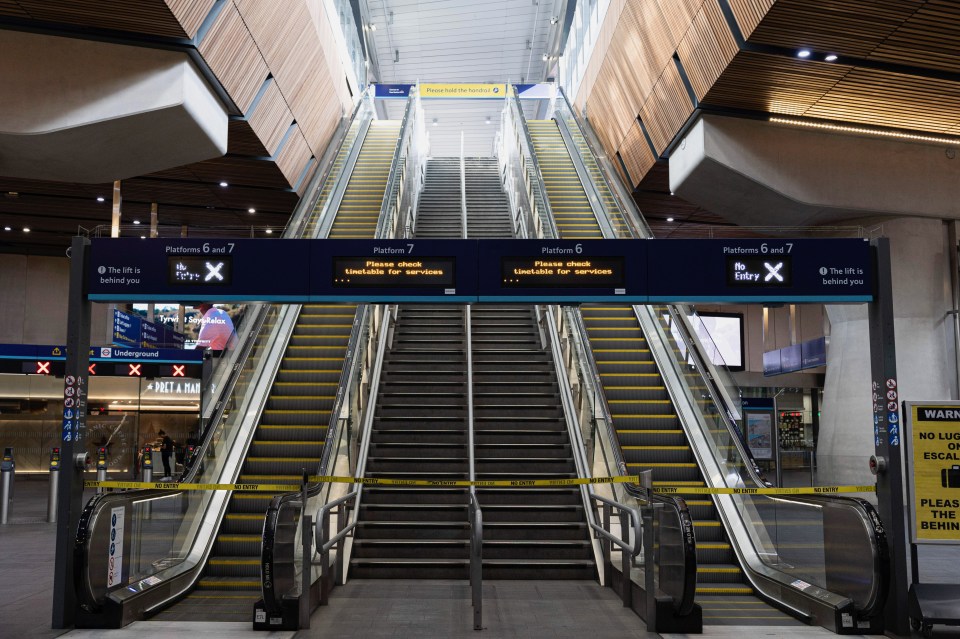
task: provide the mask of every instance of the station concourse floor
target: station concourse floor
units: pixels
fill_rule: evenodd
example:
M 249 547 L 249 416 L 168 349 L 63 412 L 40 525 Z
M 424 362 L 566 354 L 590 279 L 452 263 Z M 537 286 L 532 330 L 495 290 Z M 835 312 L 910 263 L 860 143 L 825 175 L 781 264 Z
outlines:
M 272 639 L 324 637 L 375 639 L 537 639 L 618 639 L 656 637 L 679 639 L 688 635 L 648 633 L 641 619 L 625 608 L 612 591 L 582 582 L 487 581 L 484 585 L 484 631 L 473 631 L 468 585 L 460 581 L 440 582 L 354 580 L 333 592 L 329 605 L 315 611 L 310 629 L 297 632 L 255 632 L 249 623 L 136 622 L 120 630 L 51 630 L 51 619 L 55 525 L 46 523 L 47 479 L 21 477 L 16 480 L 8 524 L 0 527 L 0 637 L 95 639 L 189 638 L 222 639 L 241 637 Z M 818 627 L 707 626 L 703 635 L 689 635 L 709 639 L 736 639 L 767 637 L 806 639 L 830 637 L 833 633 Z M 921 555 L 921 573 L 926 580 L 947 583 L 960 583 L 960 559 L 935 554 Z M 960 629 L 934 628 L 934 637 L 960 637 Z M 576 606 L 576 602 L 591 601 L 589 606 Z

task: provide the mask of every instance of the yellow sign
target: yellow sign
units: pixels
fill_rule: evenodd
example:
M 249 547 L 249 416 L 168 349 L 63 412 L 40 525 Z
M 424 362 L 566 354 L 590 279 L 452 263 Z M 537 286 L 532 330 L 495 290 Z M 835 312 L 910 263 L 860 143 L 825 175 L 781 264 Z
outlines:
M 421 83 L 419 89 L 421 98 L 502 98 L 506 96 L 506 84 L 475 84 Z
M 911 483 L 913 503 L 913 530 L 915 542 L 960 542 L 960 444 L 960 402 L 949 403 L 945 402 L 938 404 L 908 404 L 907 413 L 911 418 Z

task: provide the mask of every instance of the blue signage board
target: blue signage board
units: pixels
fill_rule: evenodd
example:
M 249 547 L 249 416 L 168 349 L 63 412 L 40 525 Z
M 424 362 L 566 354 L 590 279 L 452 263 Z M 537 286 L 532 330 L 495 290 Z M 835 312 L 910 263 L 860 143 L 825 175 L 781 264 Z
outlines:
M 160 348 L 163 344 L 163 328 L 158 324 L 141 319 L 141 333 L 140 346 L 147 348 Z
M 628 303 L 645 302 L 646 274 L 646 248 L 649 243 L 643 240 L 515 240 L 500 242 L 483 242 L 479 255 L 479 302 L 524 301 L 542 303 L 569 303 L 614 301 Z
M 0 359 L 29 360 L 56 360 L 58 361 L 66 359 L 66 350 L 65 346 L 59 345 L 36 345 L 14 344 L 0 344 Z
M 720 240 L 669 240 L 649 242 L 649 296 L 651 302 L 824 302 L 866 302 L 872 299 L 873 286 L 869 243 L 862 239 L 724 239 Z
M 783 373 L 795 372 L 801 370 L 801 347 L 798 343 L 780 349 L 781 368 Z
M 406 99 L 409 95 L 411 89 L 413 85 L 409 84 L 375 84 L 375 98 L 401 98 Z
M 820 337 L 801 343 L 801 368 L 806 369 L 826 365 L 826 354 L 825 337 Z
M 763 353 L 763 372 L 764 376 L 775 376 L 783 373 L 783 370 L 781 362 L 781 351 L 779 350 L 768 351 Z
M 304 288 L 308 284 L 310 240 L 227 240 L 114 238 L 93 240 L 91 244 L 88 295 L 91 301 L 138 301 L 149 302 L 172 301 L 216 302 L 235 301 L 302 301 Z M 134 343 L 139 343 L 139 326 Z
M 477 261 L 477 242 L 469 240 L 410 240 L 320 240 L 315 243 L 316 249 L 311 256 L 310 287 L 309 301 L 394 302 L 451 302 L 468 303 L 476 301 Z
M 174 363 L 201 363 L 203 359 L 203 350 L 163 349 L 132 348 L 112 346 L 91 347 L 90 360 L 94 362 L 116 362 L 120 363 L 133 362 Z
M 138 361 L 149 361 L 165 363 L 202 363 L 204 354 L 203 350 L 165 349 L 149 349 L 118 346 L 95 346 L 90 348 L 89 356 L 91 361 L 133 362 Z M 67 351 L 64 345 L 40 345 L 0 344 L 0 359 L 35 360 L 49 360 L 60 361 L 66 359 Z
M 139 346 L 141 342 L 141 320 L 140 318 L 115 309 L 114 312 L 112 338 L 112 343 L 123 346 Z
M 167 326 L 163 326 L 163 338 L 162 342 L 165 347 L 172 348 L 183 348 L 185 343 L 185 335 Z

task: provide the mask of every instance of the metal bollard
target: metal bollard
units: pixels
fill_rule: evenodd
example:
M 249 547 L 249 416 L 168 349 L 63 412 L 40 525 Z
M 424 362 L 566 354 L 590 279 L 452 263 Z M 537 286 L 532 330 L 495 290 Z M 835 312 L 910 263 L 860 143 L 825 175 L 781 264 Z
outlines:
M 13 447 L 8 447 L 4 449 L 2 460 L 0 460 L 0 524 L 4 525 L 8 523 L 9 509 L 12 500 L 12 496 L 15 470 L 15 462 L 13 456 Z
M 152 449 L 150 446 L 146 446 L 143 450 L 142 463 L 142 481 L 147 482 L 152 482 L 152 474 L 153 470 L 152 457 Z
M 99 447 L 97 453 L 96 471 L 97 473 L 97 481 L 102 482 L 107 480 L 107 451 L 105 447 Z M 96 491 L 98 495 L 104 492 L 104 488 L 98 487 Z
M 49 471 L 49 485 L 48 504 L 47 521 L 50 523 L 56 523 L 57 519 L 57 505 L 60 464 L 60 447 L 55 447 L 51 449 Z
M 152 462 L 152 447 L 148 446 L 143 448 L 142 465 L 142 482 L 152 482 L 153 465 Z M 148 519 L 152 516 L 152 503 L 148 501 L 143 504 L 141 511 L 143 518 Z

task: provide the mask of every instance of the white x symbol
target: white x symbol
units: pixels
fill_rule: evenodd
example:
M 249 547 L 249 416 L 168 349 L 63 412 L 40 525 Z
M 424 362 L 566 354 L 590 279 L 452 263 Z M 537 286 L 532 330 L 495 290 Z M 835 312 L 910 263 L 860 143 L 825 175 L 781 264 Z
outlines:
M 209 262 L 206 262 L 205 265 L 209 271 L 205 277 L 204 282 L 209 281 L 215 277 L 218 281 L 223 281 L 224 279 L 223 275 L 221 275 L 220 271 L 225 264 L 222 262 L 214 265 Z
M 784 278 L 779 274 L 779 271 L 783 265 L 782 261 L 775 266 L 771 266 L 771 264 L 765 262 L 764 265 L 769 272 L 764 279 L 765 282 L 769 282 L 772 278 L 776 278 L 777 281 L 783 282 Z

